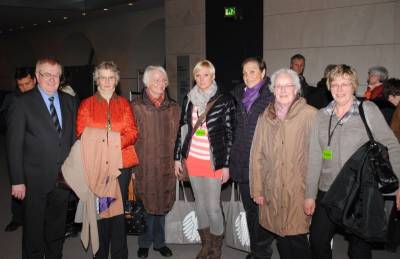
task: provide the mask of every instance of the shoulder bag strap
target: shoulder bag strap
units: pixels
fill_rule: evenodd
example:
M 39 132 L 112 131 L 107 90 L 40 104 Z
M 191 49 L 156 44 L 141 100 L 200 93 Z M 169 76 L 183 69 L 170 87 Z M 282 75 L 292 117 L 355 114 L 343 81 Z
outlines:
M 215 103 L 221 96 L 221 95 L 217 97 L 216 98 L 216 99 L 208 103 L 205 110 L 201 116 L 198 119 L 192 130 L 191 135 L 193 136 L 199 126 L 203 123 L 206 118 L 206 114 L 207 115 L 209 111 Z
M 374 141 L 374 139 L 371 131 L 367 123 L 363 107 L 363 102 L 365 101 L 363 100 L 360 102 L 359 109 L 360 116 L 366 129 L 368 135 L 370 140 L 373 141 Z

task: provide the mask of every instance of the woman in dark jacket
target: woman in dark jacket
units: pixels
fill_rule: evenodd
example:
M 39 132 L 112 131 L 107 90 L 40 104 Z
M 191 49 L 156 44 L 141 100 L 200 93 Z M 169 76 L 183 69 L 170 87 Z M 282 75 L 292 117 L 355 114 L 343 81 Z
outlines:
M 139 236 L 138 239 L 139 248 L 137 254 L 139 258 L 147 258 L 149 249 L 153 244 L 153 250 L 160 252 L 164 256 L 172 256 L 172 251 L 165 245 L 165 216 L 171 209 L 175 200 L 175 194 L 176 178 L 174 172 L 174 160 L 173 151 L 175 144 L 176 133 L 179 125 L 179 117 L 180 109 L 178 104 L 170 98 L 165 90 L 168 85 L 168 79 L 167 74 L 163 67 L 157 66 L 149 66 L 144 70 L 143 80 L 145 87 L 141 95 L 137 96 L 131 104 L 135 113 L 139 132 L 139 137 L 135 145 L 140 163 L 135 169 L 136 187 L 136 192 L 143 202 L 146 212 L 145 217 L 147 228 L 145 234 Z
M 250 238 L 251 253 L 245 258 L 270 258 L 272 254 L 271 244 L 274 236 L 259 225 L 258 212 L 258 206 L 253 200 L 250 195 L 249 184 L 249 162 L 250 150 L 255 129 L 257 122 L 259 116 L 273 100 L 273 96 L 269 89 L 266 80 L 266 64 L 261 58 L 250 57 L 243 61 L 242 66 L 244 86 L 240 85 L 234 88 L 232 93 L 236 101 L 236 119 L 235 136 L 231 154 L 230 173 L 232 180 L 239 183 L 239 189 L 243 203 L 246 212 L 247 222 Z
M 197 63 L 193 71 L 196 84 L 184 99 L 183 103 L 180 123 L 181 129 L 187 129 L 186 137 L 181 135 L 185 130 L 178 131 L 175 147 L 175 174 L 179 177 L 182 173 L 181 159 L 186 164 L 194 194 L 198 221 L 198 229 L 202 243 L 202 248 L 196 258 L 205 258 L 217 259 L 221 257 L 221 250 L 224 228 L 224 222 L 220 203 L 221 185 L 229 179 L 229 168 L 230 154 L 233 137 L 233 129 L 235 106 L 232 96 L 221 91 L 217 86 L 214 80 L 215 76 L 215 69 L 211 62 L 204 60 Z M 205 112 L 210 102 L 212 106 L 204 120 L 192 135 L 193 127 Z

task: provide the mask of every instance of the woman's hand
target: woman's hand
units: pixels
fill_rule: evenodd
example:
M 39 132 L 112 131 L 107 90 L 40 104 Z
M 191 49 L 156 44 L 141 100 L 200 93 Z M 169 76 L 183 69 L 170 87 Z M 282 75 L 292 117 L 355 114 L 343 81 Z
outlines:
M 315 200 L 310 198 L 306 199 L 305 198 L 304 207 L 304 213 L 308 216 L 312 216 L 315 210 Z
M 184 175 L 183 174 L 182 171 L 183 173 L 182 165 L 181 161 L 177 160 L 175 160 L 174 169 L 175 176 L 178 178 L 180 178 Z
M 258 196 L 260 197 L 254 197 L 253 199 L 256 204 L 260 206 L 262 206 L 264 203 L 264 197 L 262 196 Z
M 397 191 L 396 196 L 396 200 L 397 210 L 399 210 L 400 212 L 400 187 Z
M 227 182 L 229 180 L 230 176 L 229 172 L 229 168 L 222 168 L 221 183 L 223 184 Z

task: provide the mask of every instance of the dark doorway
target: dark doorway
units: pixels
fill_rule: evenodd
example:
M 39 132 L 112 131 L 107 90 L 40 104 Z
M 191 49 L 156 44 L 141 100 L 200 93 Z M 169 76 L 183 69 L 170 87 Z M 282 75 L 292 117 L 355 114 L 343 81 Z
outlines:
M 221 0 L 217 1 L 213 0 L 206 0 L 206 57 L 216 66 L 216 80 L 220 86 L 228 90 L 242 82 L 242 77 L 241 64 L 244 59 L 251 56 L 263 56 L 263 0 Z

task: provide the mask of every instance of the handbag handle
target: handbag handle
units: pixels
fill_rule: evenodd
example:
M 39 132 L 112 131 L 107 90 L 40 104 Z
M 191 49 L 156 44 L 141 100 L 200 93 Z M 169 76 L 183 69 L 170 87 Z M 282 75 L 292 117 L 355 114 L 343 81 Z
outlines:
M 359 105 L 359 110 L 360 116 L 365 127 L 369 138 L 372 141 L 374 141 L 374 139 L 371 131 L 366 120 L 365 113 L 363 108 L 363 104 L 364 100 L 361 100 L 360 104 Z
M 235 186 L 237 187 L 238 195 L 238 201 L 241 201 L 241 197 L 239 189 L 239 185 L 232 181 L 231 197 L 230 201 L 233 202 L 231 201 L 235 201 L 235 188 L 236 190 Z
M 180 198 L 180 194 L 179 196 L 180 190 L 180 184 L 182 187 L 183 195 L 185 203 L 186 201 L 187 203 L 187 198 L 184 187 L 183 183 L 184 182 L 177 179 L 176 182 L 176 200 L 177 202 Z

